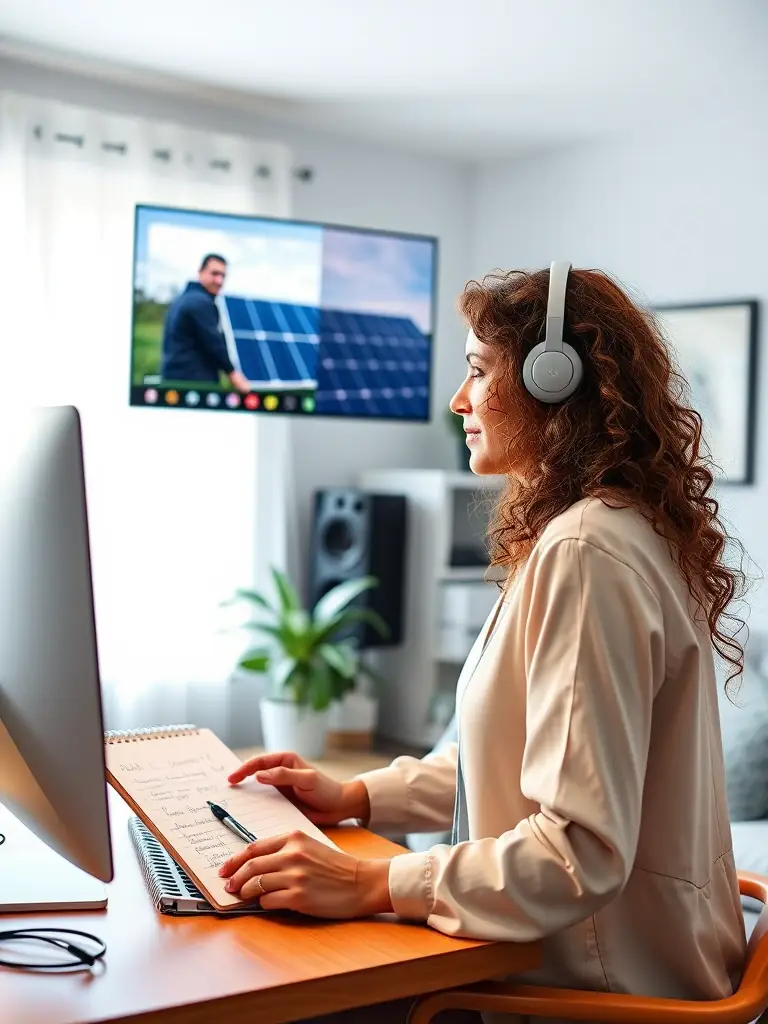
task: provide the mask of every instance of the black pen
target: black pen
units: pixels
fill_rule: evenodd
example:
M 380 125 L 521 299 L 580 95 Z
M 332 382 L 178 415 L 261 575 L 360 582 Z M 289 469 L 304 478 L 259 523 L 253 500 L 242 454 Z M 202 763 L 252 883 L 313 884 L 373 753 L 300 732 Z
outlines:
M 226 810 L 219 805 L 207 800 L 208 805 L 216 818 L 220 821 L 236 835 L 246 843 L 255 842 L 257 837 L 246 828 L 235 820 Z

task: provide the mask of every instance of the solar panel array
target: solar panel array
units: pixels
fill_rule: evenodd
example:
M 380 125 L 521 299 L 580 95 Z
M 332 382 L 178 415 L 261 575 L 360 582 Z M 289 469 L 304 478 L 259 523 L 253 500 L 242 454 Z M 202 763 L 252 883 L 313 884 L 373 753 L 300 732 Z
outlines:
M 428 419 L 429 409 L 430 341 L 409 318 L 334 310 L 226 296 L 225 303 L 242 371 L 255 387 L 315 388 L 316 411 L 321 414 L 416 419 Z
M 226 296 L 225 303 L 242 371 L 255 386 L 274 386 L 281 383 L 297 388 L 313 386 L 316 379 L 319 336 L 319 310 L 309 307 Z

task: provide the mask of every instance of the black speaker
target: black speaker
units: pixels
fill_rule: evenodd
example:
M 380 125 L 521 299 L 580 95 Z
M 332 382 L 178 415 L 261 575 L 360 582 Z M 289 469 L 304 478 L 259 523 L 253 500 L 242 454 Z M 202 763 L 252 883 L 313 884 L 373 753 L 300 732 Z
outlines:
M 350 607 L 368 608 L 377 612 L 389 626 L 390 634 L 384 638 L 366 622 L 336 635 L 337 639 L 354 638 L 364 648 L 399 644 L 403 642 L 405 614 L 405 578 L 407 521 L 405 495 L 373 494 L 354 488 L 335 488 L 316 491 L 310 553 L 309 590 L 309 606 L 313 607 L 322 596 L 340 582 L 372 575 L 378 579 L 379 585 L 364 592 Z

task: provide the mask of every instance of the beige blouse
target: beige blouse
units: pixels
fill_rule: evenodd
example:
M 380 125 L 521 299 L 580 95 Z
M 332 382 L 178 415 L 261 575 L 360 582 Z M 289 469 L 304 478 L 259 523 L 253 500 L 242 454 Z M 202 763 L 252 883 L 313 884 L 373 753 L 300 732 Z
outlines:
M 509 595 L 481 657 L 482 635 L 468 661 L 456 696 L 470 841 L 394 858 L 388 878 L 395 912 L 453 935 L 517 941 L 544 939 L 543 966 L 525 982 L 702 1000 L 728 996 L 739 979 L 746 947 L 726 802 L 713 654 L 706 626 L 695 623 L 688 591 L 664 541 L 638 513 L 585 499 L 554 520 L 544 532 Z M 451 828 L 456 788 L 456 745 L 439 755 L 397 758 L 390 767 L 362 775 L 371 801 L 371 825 L 382 830 L 433 831 Z

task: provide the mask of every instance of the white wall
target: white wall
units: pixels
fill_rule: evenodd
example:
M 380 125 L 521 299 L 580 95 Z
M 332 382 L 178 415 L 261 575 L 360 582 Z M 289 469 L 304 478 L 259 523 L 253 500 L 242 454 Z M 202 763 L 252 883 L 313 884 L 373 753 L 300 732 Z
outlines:
M 543 267 L 554 259 L 570 259 L 575 265 L 605 269 L 639 291 L 652 303 L 757 298 L 768 304 L 768 266 L 766 259 L 768 232 L 768 138 L 754 127 L 716 123 L 668 135 L 573 148 L 522 161 L 485 165 L 477 171 L 473 193 L 473 231 L 470 274 L 475 277 L 497 267 Z M 762 572 L 768 565 L 768 532 L 765 527 L 768 498 L 768 425 L 764 397 L 768 390 L 768 355 L 765 351 L 767 306 L 763 307 L 759 362 L 756 484 L 749 487 L 721 487 L 719 495 L 726 515 Z M 768 587 L 752 589 L 752 630 L 768 628 Z
M 356 421 L 308 420 L 291 424 L 298 488 L 298 519 L 302 545 L 306 544 L 312 490 L 317 487 L 355 483 L 359 471 L 376 468 L 419 467 L 455 468 L 455 445 L 445 429 L 441 412 L 463 372 L 463 335 L 455 309 L 455 299 L 466 279 L 470 230 L 470 172 L 465 166 L 348 141 L 260 118 L 245 111 L 122 85 L 110 84 L 0 58 L 0 88 L 57 98 L 62 101 L 182 123 L 192 127 L 286 142 L 292 148 L 297 165 L 311 165 L 316 171 L 314 182 L 294 186 L 293 216 L 300 218 L 438 235 L 440 243 L 433 423 L 427 426 Z

